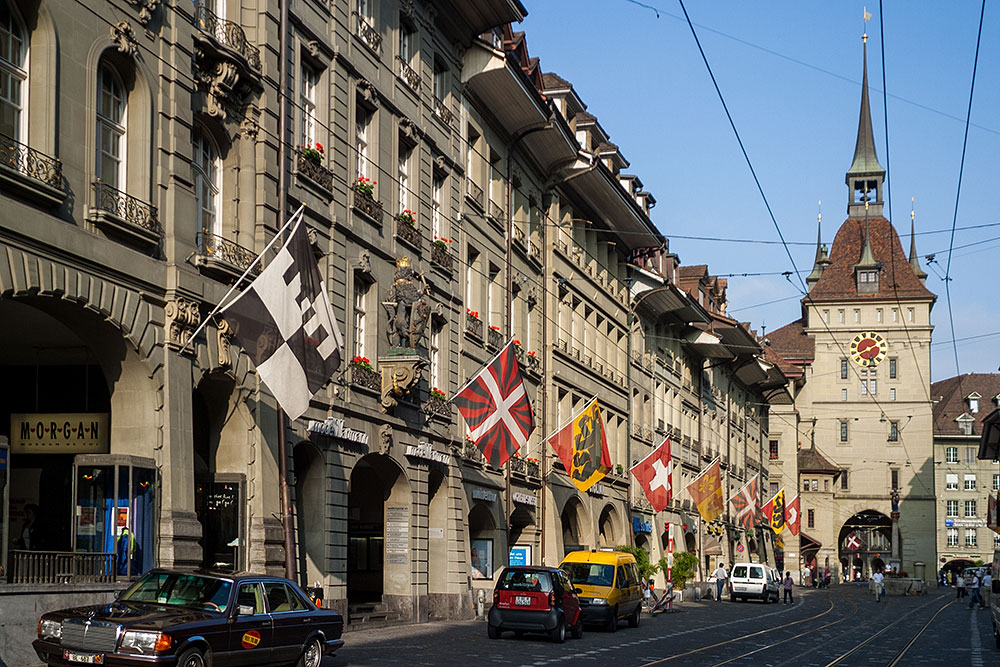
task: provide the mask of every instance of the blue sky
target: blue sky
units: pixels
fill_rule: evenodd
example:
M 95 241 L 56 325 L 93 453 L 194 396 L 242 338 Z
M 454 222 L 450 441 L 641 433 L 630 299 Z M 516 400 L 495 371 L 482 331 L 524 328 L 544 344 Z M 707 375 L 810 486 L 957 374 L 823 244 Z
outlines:
M 954 211 L 980 9 L 980 2 L 886 2 L 883 6 L 889 149 L 886 155 L 878 1 L 867 7 L 873 18 L 864 25 L 862 4 L 810 0 L 766 2 L 688 0 L 687 8 L 782 233 L 791 246 L 796 266 L 809 273 L 815 252 L 817 204 L 822 200 L 823 240 L 829 245 L 846 214 L 848 192 L 844 180 L 855 147 L 862 75 L 862 31 L 868 29 L 870 93 L 879 160 L 889 170 L 892 218 L 908 251 L 911 197 L 915 198 L 917 245 L 929 288 L 940 296 L 933 310 L 932 378 L 937 381 L 957 374 L 943 279 Z M 530 54 L 541 58 L 542 69 L 570 80 L 639 176 L 658 201 L 652 217 L 684 264 L 708 263 L 713 274 L 781 272 L 792 268 L 783 246 L 679 239 L 680 235 L 779 240 L 677 2 L 649 0 L 661 15 L 626 0 L 524 0 L 530 15 L 518 29 L 526 30 Z M 1000 363 L 1000 316 L 993 260 L 1000 251 L 1000 207 L 995 196 L 1000 182 L 1000 13 L 987 2 L 954 245 L 980 244 L 954 250 L 951 269 L 952 305 L 960 372 L 996 372 Z M 729 306 L 733 316 L 771 331 L 800 316 L 799 290 L 780 275 L 729 278 Z M 936 252 L 936 265 L 928 266 L 923 256 Z M 748 307 L 789 297 L 770 306 Z M 963 226 L 994 225 L 965 231 Z

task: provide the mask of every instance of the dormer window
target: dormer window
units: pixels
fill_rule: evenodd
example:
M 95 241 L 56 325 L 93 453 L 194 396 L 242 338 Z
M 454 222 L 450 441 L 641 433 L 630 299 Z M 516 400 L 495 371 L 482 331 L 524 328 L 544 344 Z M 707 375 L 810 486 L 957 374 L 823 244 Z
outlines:
M 974 392 L 967 397 L 967 401 L 969 412 L 976 415 L 979 411 L 979 402 L 981 395 L 976 392 Z
M 878 279 L 878 271 L 859 271 L 859 282 L 864 283 L 877 283 Z
M 960 416 L 955 420 L 958 425 L 960 433 L 963 435 L 973 435 L 973 427 L 975 419 L 966 413 Z

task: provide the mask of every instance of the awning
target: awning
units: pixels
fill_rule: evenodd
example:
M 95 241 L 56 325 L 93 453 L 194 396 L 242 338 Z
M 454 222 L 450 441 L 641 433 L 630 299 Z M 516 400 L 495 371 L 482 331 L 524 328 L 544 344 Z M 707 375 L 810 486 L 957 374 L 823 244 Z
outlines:
M 1000 407 L 985 417 L 982 424 L 983 433 L 981 437 L 978 458 L 981 460 L 997 460 L 1000 456 Z
M 509 134 L 514 134 L 527 128 L 546 125 L 550 115 L 544 101 L 518 66 L 509 60 L 505 53 L 480 40 L 474 40 L 465 56 L 462 72 L 464 81 L 471 92 L 482 100 L 489 100 L 490 111 L 501 123 Z
M 767 379 L 767 365 L 759 359 L 755 358 L 751 358 L 736 370 L 736 376 L 740 381 L 746 385 L 754 385 Z
M 719 556 L 723 555 L 723 550 L 721 542 L 717 537 L 706 537 L 704 542 L 702 551 L 703 555 L 712 556 Z
M 813 550 L 818 550 L 822 545 L 819 541 L 809 536 L 804 532 L 800 532 L 799 536 L 800 540 L 800 551 Z
M 594 166 L 574 175 L 566 180 L 564 187 L 570 188 L 594 210 L 600 212 L 604 218 L 615 221 L 615 231 L 621 233 L 631 247 L 658 247 L 662 241 L 659 233 L 639 205 L 628 194 L 603 163 L 597 162 Z
M 519 0 L 480 0 L 476 2 L 457 2 L 450 5 L 451 11 L 458 15 L 469 27 L 472 34 L 481 34 L 492 28 L 506 23 L 523 21 L 528 12 Z
M 722 342 L 719 337 L 704 331 L 697 329 L 685 336 L 686 343 L 696 352 L 704 357 L 711 358 L 732 358 L 734 355 Z
M 642 310 L 657 319 L 668 314 L 678 323 L 688 324 L 693 322 L 708 323 L 708 314 L 685 293 L 672 284 L 663 285 L 663 279 L 639 267 L 631 266 L 635 279 L 633 283 L 631 294 L 636 310 Z

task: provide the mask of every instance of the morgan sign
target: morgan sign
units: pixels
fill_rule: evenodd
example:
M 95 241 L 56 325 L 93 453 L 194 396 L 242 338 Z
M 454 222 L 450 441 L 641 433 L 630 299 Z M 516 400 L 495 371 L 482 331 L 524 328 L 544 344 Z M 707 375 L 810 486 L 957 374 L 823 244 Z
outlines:
M 108 413 L 21 413 L 11 415 L 11 453 L 20 454 L 109 453 Z

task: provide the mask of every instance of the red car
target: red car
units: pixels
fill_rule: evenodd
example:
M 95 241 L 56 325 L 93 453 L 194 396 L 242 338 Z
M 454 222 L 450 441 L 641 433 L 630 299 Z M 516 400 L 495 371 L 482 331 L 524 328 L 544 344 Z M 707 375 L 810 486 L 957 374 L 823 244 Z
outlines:
M 488 636 L 492 639 L 498 639 L 504 631 L 512 631 L 517 635 L 527 632 L 539 632 L 548 634 L 556 643 L 562 643 L 568 630 L 575 639 L 583 636 L 583 619 L 577 595 L 580 589 L 574 588 L 565 572 L 557 568 L 521 566 L 505 568 L 501 574 L 493 594 L 493 603 L 488 616 Z

